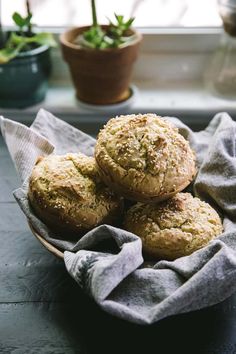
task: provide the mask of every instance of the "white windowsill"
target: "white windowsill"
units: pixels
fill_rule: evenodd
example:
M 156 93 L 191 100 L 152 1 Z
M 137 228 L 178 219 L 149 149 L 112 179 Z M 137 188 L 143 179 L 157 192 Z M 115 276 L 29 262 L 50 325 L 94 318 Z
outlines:
M 181 115 L 194 117 L 200 120 L 202 115 L 207 116 L 211 118 L 216 112 L 225 111 L 232 115 L 235 120 L 236 116 L 236 101 L 228 100 L 215 96 L 208 92 L 199 84 L 186 84 L 181 87 L 167 87 L 160 89 L 153 87 L 142 85 L 143 87 L 137 83 L 138 91 L 135 101 L 129 106 L 119 111 L 111 109 L 104 112 L 85 109 L 81 107 L 75 97 L 73 87 L 50 87 L 45 101 L 40 104 L 23 110 L 14 109 L 0 109 L 0 114 L 13 118 L 16 120 L 30 122 L 41 107 L 58 116 L 61 116 L 68 121 L 73 121 L 79 116 L 80 121 L 88 120 L 90 116 L 93 122 L 98 121 L 105 120 L 110 117 L 120 113 L 156 112 L 157 114 L 164 115 L 179 116 L 181 119 Z

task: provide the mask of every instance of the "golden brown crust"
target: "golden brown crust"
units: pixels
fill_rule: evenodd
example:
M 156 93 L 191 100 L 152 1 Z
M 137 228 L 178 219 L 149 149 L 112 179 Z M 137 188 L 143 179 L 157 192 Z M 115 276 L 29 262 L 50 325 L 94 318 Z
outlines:
M 188 143 L 178 132 L 178 129 L 174 127 L 170 123 L 154 114 L 140 115 L 133 115 L 121 116 L 110 120 L 104 128 L 99 134 L 95 150 L 95 156 L 101 177 L 106 183 L 119 193 L 133 200 L 149 202 L 154 202 L 166 199 L 184 189 L 191 181 L 195 175 L 196 171 L 195 166 L 195 156 Z
M 125 229 L 138 235 L 142 240 L 144 253 L 149 257 L 156 259 L 167 259 L 172 260 L 182 256 L 188 255 L 197 250 L 203 247 L 211 240 L 222 232 L 223 228 L 220 218 L 214 209 L 208 204 L 204 202 L 188 193 L 179 193 L 171 199 L 159 204 L 149 204 L 138 203 L 131 207 L 128 211 L 124 221 L 124 227 Z
M 49 226 L 61 233 L 74 234 L 78 235 L 85 232 L 102 223 L 110 223 L 116 220 L 120 215 L 122 208 L 122 199 L 109 190 L 109 188 L 103 184 L 98 174 L 94 158 L 89 157 L 79 154 L 53 155 L 38 159 L 30 177 L 28 194 L 30 202 L 36 214 Z

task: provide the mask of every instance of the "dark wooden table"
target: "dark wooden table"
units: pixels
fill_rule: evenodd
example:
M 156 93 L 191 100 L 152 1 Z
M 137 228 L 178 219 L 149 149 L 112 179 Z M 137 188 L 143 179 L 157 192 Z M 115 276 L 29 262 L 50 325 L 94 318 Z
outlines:
M 103 312 L 93 302 L 82 293 L 77 285 L 66 272 L 63 262 L 52 255 L 34 238 L 29 229 L 24 216 L 12 196 L 12 190 L 19 186 L 15 171 L 1 136 L 0 137 L 0 353 L 27 354 L 41 353 L 46 354 L 99 353 L 174 353 L 223 354 L 236 353 L 236 295 L 219 304 L 207 309 L 165 319 L 152 326 L 137 326 L 117 319 Z

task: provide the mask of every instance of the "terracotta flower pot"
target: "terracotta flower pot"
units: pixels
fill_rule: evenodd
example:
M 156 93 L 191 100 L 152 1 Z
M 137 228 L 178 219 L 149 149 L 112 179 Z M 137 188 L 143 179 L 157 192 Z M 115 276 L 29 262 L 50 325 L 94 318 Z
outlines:
M 85 102 L 95 104 L 110 104 L 120 102 L 128 98 L 130 94 L 129 89 L 133 65 L 137 57 L 140 43 L 142 39 L 142 35 L 134 30 L 131 31 L 136 34 L 135 38 L 130 44 L 125 47 L 121 48 L 96 49 L 84 48 L 74 43 L 77 36 L 89 28 L 88 26 L 68 30 L 60 36 L 60 40 L 64 59 L 68 63 L 74 85 L 76 89 L 76 94 L 77 98 Z M 106 28 L 106 26 L 101 27 Z

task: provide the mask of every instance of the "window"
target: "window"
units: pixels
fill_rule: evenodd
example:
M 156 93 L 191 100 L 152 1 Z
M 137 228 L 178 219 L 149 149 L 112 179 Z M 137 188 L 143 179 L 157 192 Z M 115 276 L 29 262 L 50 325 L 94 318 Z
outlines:
M 107 17 L 112 18 L 114 13 L 123 14 L 127 16 L 136 16 L 135 26 L 142 27 L 157 27 L 161 26 L 168 27 L 197 27 L 220 26 L 222 22 L 218 13 L 217 0 L 118 0 L 97 0 L 97 10 L 100 23 L 107 23 Z M 90 4 L 90 0 L 30 0 L 34 15 L 34 22 L 40 26 L 67 26 L 86 25 L 91 23 Z M 13 12 L 16 11 L 23 13 L 25 12 L 25 7 L 24 0 L 1 0 L 2 18 L 3 25 L 13 25 L 11 18 Z

